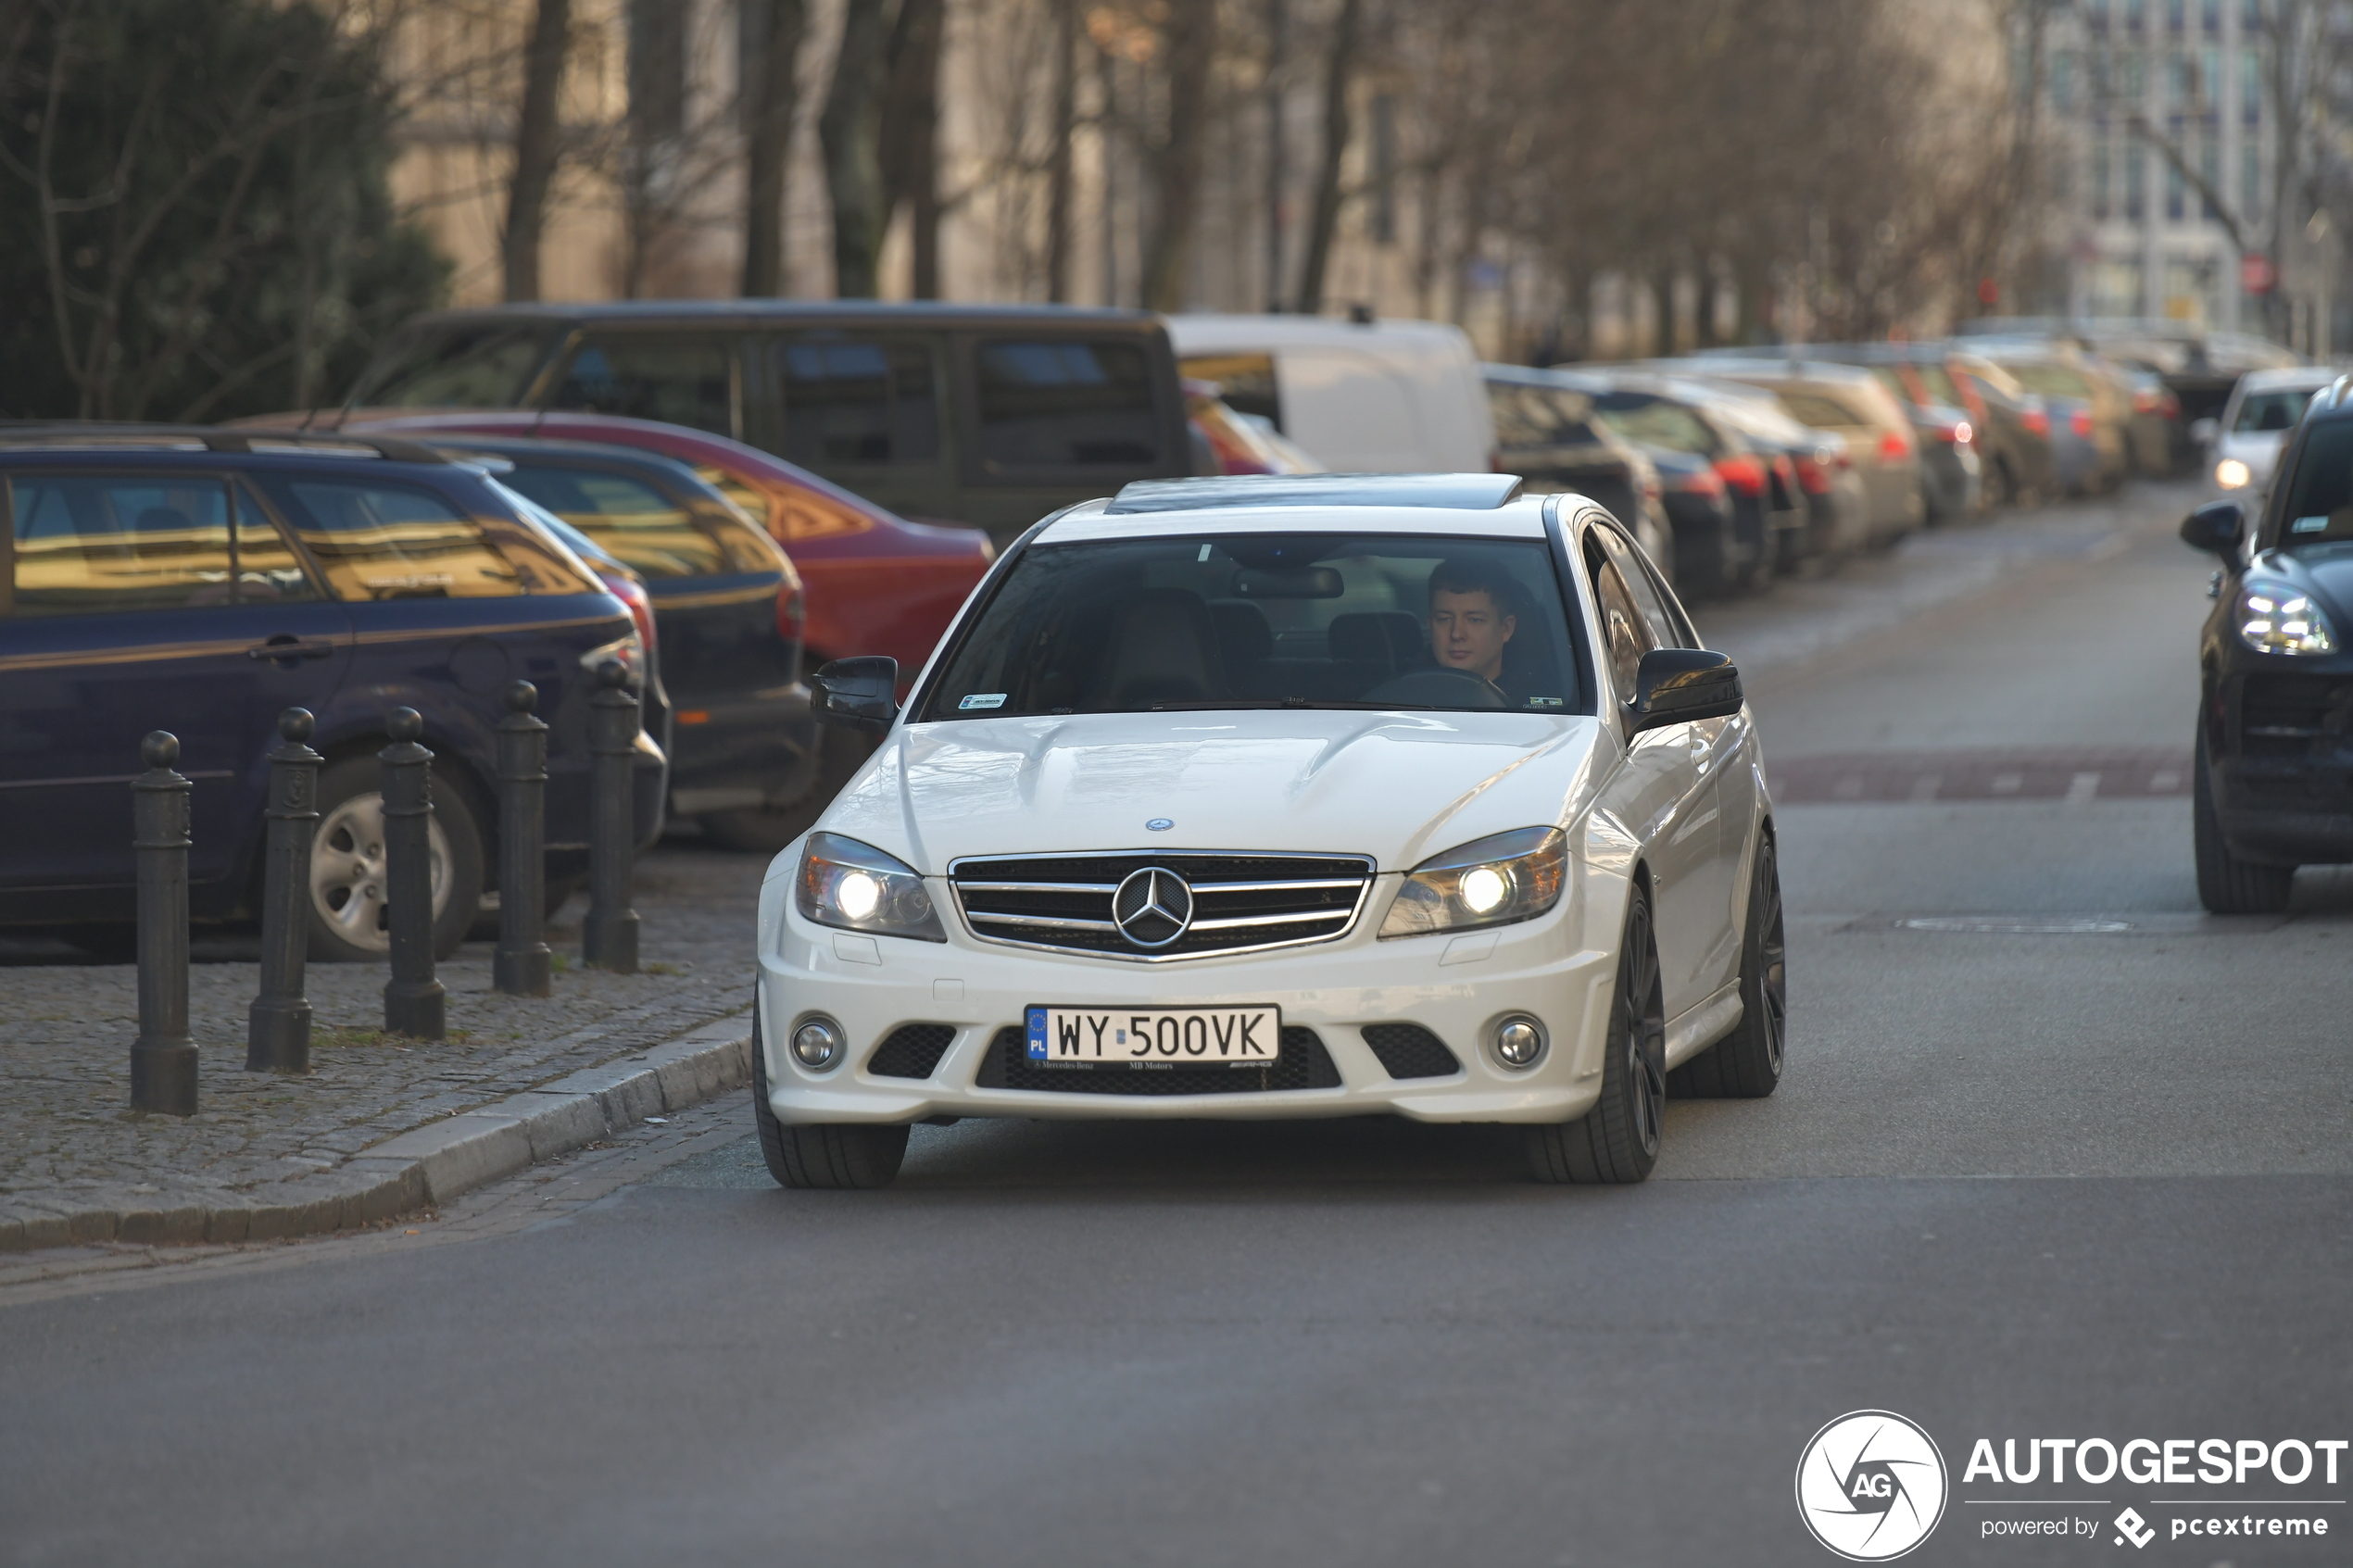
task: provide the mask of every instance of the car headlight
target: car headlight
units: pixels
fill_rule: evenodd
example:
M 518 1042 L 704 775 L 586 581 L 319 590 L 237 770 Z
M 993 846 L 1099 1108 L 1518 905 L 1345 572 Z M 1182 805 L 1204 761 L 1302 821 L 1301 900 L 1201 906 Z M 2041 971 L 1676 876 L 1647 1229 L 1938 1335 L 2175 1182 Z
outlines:
M 1559 900 L 1566 880 L 1568 839 L 1558 827 L 1531 827 L 1497 834 L 1459 847 L 1423 862 L 1404 878 L 1378 935 L 1386 938 L 1481 927 L 1526 920 L 1546 912 Z
M 2259 582 L 2247 584 L 2241 595 L 2239 637 L 2248 647 L 2259 653 L 2296 656 L 2323 655 L 2336 651 L 2333 629 L 2318 605 L 2303 592 L 2283 584 Z
M 805 846 L 796 886 L 796 905 L 803 917 L 817 923 L 850 930 L 945 943 L 946 937 L 931 898 L 918 873 L 899 859 L 859 841 L 831 834 L 813 834 Z
M 2215 482 L 2219 487 L 2227 489 L 2245 487 L 2250 482 L 2251 474 L 2247 464 L 2238 458 L 2224 458 L 2217 463 L 2214 473 Z

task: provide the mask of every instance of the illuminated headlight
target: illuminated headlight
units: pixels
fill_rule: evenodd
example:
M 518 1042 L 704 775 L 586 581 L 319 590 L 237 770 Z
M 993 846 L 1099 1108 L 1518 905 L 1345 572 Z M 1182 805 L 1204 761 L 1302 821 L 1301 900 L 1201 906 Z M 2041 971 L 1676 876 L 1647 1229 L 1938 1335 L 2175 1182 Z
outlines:
M 805 846 L 796 886 L 796 905 L 803 917 L 817 923 L 856 931 L 942 942 L 947 940 L 930 897 L 917 872 L 895 858 L 858 841 L 832 834 L 813 834 Z
M 2250 470 L 2245 462 L 2236 458 L 2224 458 L 2217 463 L 2214 473 L 2215 482 L 2220 488 L 2232 489 L 2244 487 L 2249 483 L 2251 477 Z
M 2305 594 L 2288 586 L 2268 583 L 2248 583 L 2241 597 L 2239 636 L 2246 645 L 2257 652 L 2296 656 L 2324 655 L 2336 651 L 2333 629 L 2320 608 Z
M 1557 827 L 1530 827 L 1468 843 L 1423 862 L 1405 877 L 1378 934 L 1382 939 L 1506 923 L 1529 919 L 1550 910 L 1561 897 L 1567 865 L 1567 836 Z

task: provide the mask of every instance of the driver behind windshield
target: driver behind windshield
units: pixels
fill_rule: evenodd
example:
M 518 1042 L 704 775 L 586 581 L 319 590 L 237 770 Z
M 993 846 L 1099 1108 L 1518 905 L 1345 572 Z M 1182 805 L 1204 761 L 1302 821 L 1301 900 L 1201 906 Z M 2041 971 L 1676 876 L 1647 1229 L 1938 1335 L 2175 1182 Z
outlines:
M 1501 571 L 1468 562 L 1447 560 L 1430 574 L 1428 616 L 1432 656 L 1441 667 L 1459 670 L 1477 675 L 1502 689 L 1504 650 L 1517 629 L 1517 618 L 1508 608 L 1514 599 L 1510 579 Z

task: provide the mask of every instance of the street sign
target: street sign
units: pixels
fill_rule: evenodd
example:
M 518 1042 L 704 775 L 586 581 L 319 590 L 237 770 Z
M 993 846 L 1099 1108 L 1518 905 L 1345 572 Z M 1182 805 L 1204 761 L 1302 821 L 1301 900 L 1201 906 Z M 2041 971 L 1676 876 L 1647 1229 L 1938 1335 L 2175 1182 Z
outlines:
M 2240 282 L 2243 292 L 2250 294 L 2263 294 L 2271 291 L 2276 282 L 2276 271 L 2269 257 L 2259 253 L 2249 252 L 2243 256 L 2240 266 Z

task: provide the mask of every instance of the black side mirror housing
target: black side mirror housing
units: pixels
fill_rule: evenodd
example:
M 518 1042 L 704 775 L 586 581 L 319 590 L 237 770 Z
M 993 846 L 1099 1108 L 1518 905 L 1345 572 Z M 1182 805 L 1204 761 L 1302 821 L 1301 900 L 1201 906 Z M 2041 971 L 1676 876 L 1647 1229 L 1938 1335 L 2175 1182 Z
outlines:
M 898 666 L 895 658 L 866 656 L 832 660 L 811 677 L 812 714 L 821 721 L 854 731 L 880 733 L 887 729 L 899 712 L 896 698 Z
M 2192 547 L 2224 558 L 2235 557 L 2244 535 L 2246 524 L 2244 509 L 2238 501 L 2225 499 L 2206 503 L 2188 515 L 2180 530 L 2180 538 Z
M 1741 709 L 1745 698 L 1737 668 L 1728 655 L 1705 649 L 1658 648 L 1644 654 L 1638 668 L 1633 699 L 1625 706 L 1632 734 L 1667 725 L 1733 715 Z

